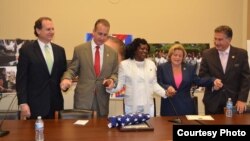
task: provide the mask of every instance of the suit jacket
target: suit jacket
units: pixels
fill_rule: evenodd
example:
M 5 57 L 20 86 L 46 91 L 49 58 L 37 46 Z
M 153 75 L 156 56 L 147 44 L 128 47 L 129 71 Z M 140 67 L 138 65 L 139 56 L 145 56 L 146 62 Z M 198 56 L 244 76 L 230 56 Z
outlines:
M 60 83 L 61 77 L 66 69 L 66 57 L 65 52 L 63 48 L 55 44 L 51 43 L 54 56 L 54 62 L 51 74 L 50 74 L 44 57 L 40 48 L 37 39 L 36 41 L 32 41 L 24 45 L 19 51 L 20 55 L 19 56 L 17 68 L 17 75 L 16 80 L 17 88 L 18 104 L 27 103 L 30 107 L 32 117 L 35 118 L 39 115 L 44 116 L 48 115 L 50 110 L 59 110 L 63 109 L 63 98 L 60 87 Z
M 116 52 L 112 49 L 109 47 L 105 45 L 104 47 L 103 62 L 100 75 L 97 78 L 95 74 L 92 53 L 91 46 L 91 42 L 87 42 L 87 43 L 79 45 L 75 47 L 72 61 L 69 66 L 67 70 L 64 74 L 63 79 L 72 79 L 74 76 L 78 76 L 78 81 L 75 89 L 74 100 L 74 108 L 79 109 L 91 109 L 93 101 L 94 96 L 95 92 L 96 94 L 101 116 L 105 116 L 108 115 L 109 109 L 109 100 L 110 94 L 106 93 L 106 89 L 102 84 L 104 79 L 111 78 L 116 81 L 117 80 L 118 62 L 118 56 Z
M 143 68 L 139 70 L 134 59 L 127 59 L 123 61 L 119 64 L 118 81 L 117 87 L 111 92 L 115 92 L 121 89 L 122 89 L 124 85 L 126 88 L 124 100 L 125 101 L 125 105 L 130 106 L 131 106 L 133 111 L 130 112 L 133 113 L 137 112 L 137 105 L 144 106 L 144 112 L 149 113 L 150 113 L 150 108 L 152 104 L 153 106 L 153 94 L 155 93 L 161 96 L 162 97 L 166 97 L 165 94 L 165 90 L 157 83 L 156 72 L 156 67 L 154 62 L 148 59 L 145 59 Z M 138 102 L 138 101 L 142 101 L 143 102 Z
M 224 111 L 223 110 L 226 104 L 226 102 L 229 97 L 232 98 L 234 105 L 238 99 L 239 100 L 245 102 L 247 101 L 249 91 L 250 75 L 248 59 L 247 51 L 246 51 L 242 49 L 231 46 L 230 49 L 228 61 L 225 72 L 225 75 L 220 61 L 219 54 L 216 48 L 212 48 L 204 52 L 203 55 L 199 75 L 202 77 L 206 76 L 210 76 L 221 79 L 223 84 L 223 88 L 218 91 L 213 91 L 209 88 L 206 89 L 204 94 L 203 101 L 205 105 L 205 109 L 206 113 L 210 114 L 223 113 Z
M 213 78 L 206 78 L 200 79 L 197 75 L 195 66 L 193 66 L 189 64 L 182 64 L 182 81 L 178 89 L 176 85 L 173 74 L 172 66 L 170 62 L 169 62 L 159 65 L 157 71 L 157 75 L 158 83 L 165 89 L 166 89 L 170 86 L 174 87 L 177 92 L 176 93 L 173 97 L 165 99 L 161 99 L 161 115 L 163 116 L 170 115 L 174 115 L 178 114 L 179 115 L 196 114 L 196 109 L 194 101 L 190 94 L 191 88 L 193 85 L 204 86 L 212 86 L 213 84 Z

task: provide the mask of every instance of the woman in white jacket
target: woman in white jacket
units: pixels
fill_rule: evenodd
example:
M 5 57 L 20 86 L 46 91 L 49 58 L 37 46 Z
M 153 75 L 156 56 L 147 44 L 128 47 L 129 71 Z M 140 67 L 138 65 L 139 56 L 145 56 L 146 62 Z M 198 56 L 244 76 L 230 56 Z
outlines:
M 155 63 L 151 60 L 146 58 L 150 49 L 150 47 L 145 39 L 137 38 L 127 47 L 125 60 L 121 62 L 119 66 L 117 87 L 112 89 L 106 89 L 110 92 L 114 92 L 118 91 L 125 86 L 126 88 L 124 100 L 125 104 L 125 114 L 134 113 L 148 113 L 152 116 L 154 116 L 154 112 L 153 95 L 155 93 L 163 97 L 167 98 L 166 91 L 157 83 L 156 72 L 156 67 Z

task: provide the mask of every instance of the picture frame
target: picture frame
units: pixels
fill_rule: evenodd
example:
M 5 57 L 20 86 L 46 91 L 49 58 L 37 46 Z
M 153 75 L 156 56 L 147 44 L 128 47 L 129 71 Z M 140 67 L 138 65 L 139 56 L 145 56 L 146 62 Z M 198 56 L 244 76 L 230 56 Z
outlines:
M 32 40 L 27 40 L 16 38 L 18 39 L 0 39 L 0 93 L 11 94 L 15 94 L 16 92 L 16 75 L 17 69 L 16 67 L 18 63 L 19 51 L 21 47 L 29 41 L 31 41 Z
M 122 126 L 119 128 L 119 131 L 124 132 L 134 132 L 149 131 L 154 131 L 154 127 L 147 121 L 144 122 L 139 124 L 132 125 L 128 125 Z

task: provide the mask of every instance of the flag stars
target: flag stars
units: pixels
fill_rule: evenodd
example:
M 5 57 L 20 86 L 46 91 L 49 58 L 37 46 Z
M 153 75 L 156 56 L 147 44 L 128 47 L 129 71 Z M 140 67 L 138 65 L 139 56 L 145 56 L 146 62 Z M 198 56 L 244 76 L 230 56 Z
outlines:
M 143 122 L 144 122 L 150 118 L 150 115 L 149 114 L 145 114 L 141 113 L 139 114 L 130 114 L 124 115 L 112 116 L 108 118 L 109 124 L 108 122 L 108 127 L 110 128 L 123 126 L 128 125 L 134 125 L 139 124 Z

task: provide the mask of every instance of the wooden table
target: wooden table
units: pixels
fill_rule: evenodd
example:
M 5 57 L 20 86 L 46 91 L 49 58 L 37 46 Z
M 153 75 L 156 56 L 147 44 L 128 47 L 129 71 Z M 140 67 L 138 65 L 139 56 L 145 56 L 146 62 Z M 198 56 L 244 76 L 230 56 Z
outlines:
M 107 141 L 165 141 L 172 140 L 172 133 L 173 123 L 167 121 L 176 117 L 154 117 L 149 120 L 149 123 L 154 127 L 154 131 L 132 132 L 121 132 L 116 128 L 111 129 L 107 127 L 108 122 L 107 119 L 95 119 L 91 120 L 84 126 L 74 125 L 73 123 L 77 120 L 44 120 L 45 124 L 45 141 Z M 35 132 L 34 129 L 34 120 L 6 120 L 3 125 L 2 129 L 11 131 L 7 136 L 0 138 L 0 141 L 34 141 Z M 236 115 L 232 118 L 226 118 L 225 115 L 213 115 L 214 121 L 202 121 L 203 124 L 223 124 L 250 124 L 250 114 L 245 114 L 241 115 Z M 181 116 L 182 124 L 199 124 L 199 122 L 193 121 L 188 121 L 185 116 Z

